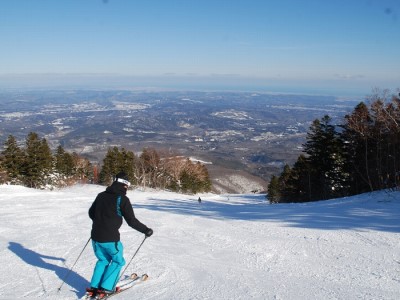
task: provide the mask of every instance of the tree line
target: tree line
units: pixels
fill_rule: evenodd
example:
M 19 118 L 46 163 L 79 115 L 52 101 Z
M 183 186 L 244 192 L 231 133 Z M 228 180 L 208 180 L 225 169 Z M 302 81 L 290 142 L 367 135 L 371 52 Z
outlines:
M 93 181 L 93 166 L 88 160 L 75 153 L 70 154 L 64 150 L 62 146 L 58 147 L 53 155 L 46 139 L 40 138 L 37 133 L 32 132 L 27 135 L 24 148 L 19 146 L 16 139 L 13 135 L 9 135 L 4 144 L 3 150 L 0 156 L 0 183 L 20 184 L 29 187 L 42 189 L 47 188 L 66 186 L 79 182 L 88 182 Z
M 99 183 L 107 185 L 111 183 L 113 179 L 113 175 L 123 169 L 128 175 L 132 184 L 138 186 L 165 189 L 178 192 L 191 193 L 207 192 L 211 190 L 212 185 L 209 176 L 207 168 L 199 162 L 194 162 L 187 158 L 180 156 L 161 153 L 152 148 L 144 148 L 139 156 L 123 148 L 113 147 L 108 150 L 103 161 L 103 165 L 99 174 Z
M 93 183 L 107 185 L 111 184 L 114 175 L 123 170 L 128 174 L 133 185 L 154 188 L 169 189 L 173 191 L 188 193 L 206 192 L 211 190 L 211 181 L 206 167 L 199 162 L 193 162 L 187 158 L 179 156 L 163 156 L 153 148 L 145 148 L 139 156 L 125 149 L 116 147 L 109 148 L 100 167 L 96 164 L 92 164 L 89 160 L 73 152 L 72 154 L 66 151 L 60 144 L 53 154 L 45 138 L 40 139 L 37 133 L 32 132 L 27 135 L 24 147 L 19 146 L 16 139 L 12 134 L 8 136 L 0 156 L 0 183 L 20 184 L 29 187 L 42 189 L 72 185 L 76 183 Z
M 268 198 L 270 203 L 293 202 L 303 202 L 336 198 L 384 189 L 398 188 L 400 181 L 400 97 L 391 94 L 388 90 L 374 90 L 372 95 L 366 99 L 368 103 L 360 102 L 351 113 L 345 116 L 342 124 L 332 124 L 332 119 L 327 115 L 312 122 L 307 135 L 303 153 L 298 158 L 293 166 L 286 165 L 279 176 L 272 176 L 268 189 Z

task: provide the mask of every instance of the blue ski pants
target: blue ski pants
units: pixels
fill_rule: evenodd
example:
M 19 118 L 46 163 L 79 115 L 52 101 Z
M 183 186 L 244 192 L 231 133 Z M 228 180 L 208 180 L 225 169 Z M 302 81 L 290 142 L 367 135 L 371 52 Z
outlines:
M 122 267 L 125 265 L 125 261 L 123 257 L 123 246 L 121 242 L 111 242 L 103 243 L 92 241 L 93 250 L 98 260 L 95 266 L 93 274 L 91 281 L 91 287 L 98 288 L 102 288 L 108 290 L 114 290 Z

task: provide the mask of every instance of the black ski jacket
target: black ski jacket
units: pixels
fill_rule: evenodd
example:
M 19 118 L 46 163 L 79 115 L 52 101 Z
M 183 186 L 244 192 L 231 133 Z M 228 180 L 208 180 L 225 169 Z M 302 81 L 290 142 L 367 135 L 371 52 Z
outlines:
M 120 241 L 120 236 L 119 229 L 121 226 L 124 218 L 128 225 L 133 228 L 142 233 L 145 233 L 149 228 L 143 224 L 136 218 L 131 204 L 129 199 L 126 195 L 126 190 L 123 184 L 118 182 L 114 182 L 111 186 L 107 187 L 105 191 L 98 194 L 95 200 L 92 204 L 89 210 L 89 216 L 93 222 L 92 226 L 91 237 L 94 241 L 101 242 L 115 242 Z

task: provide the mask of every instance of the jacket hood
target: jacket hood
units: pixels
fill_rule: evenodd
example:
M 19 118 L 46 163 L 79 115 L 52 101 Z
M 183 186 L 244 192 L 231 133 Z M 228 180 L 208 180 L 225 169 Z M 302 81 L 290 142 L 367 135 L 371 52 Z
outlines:
M 120 195 L 126 195 L 127 190 L 126 189 L 124 184 L 119 182 L 114 181 L 110 186 L 106 188 L 106 192 L 109 193 Z

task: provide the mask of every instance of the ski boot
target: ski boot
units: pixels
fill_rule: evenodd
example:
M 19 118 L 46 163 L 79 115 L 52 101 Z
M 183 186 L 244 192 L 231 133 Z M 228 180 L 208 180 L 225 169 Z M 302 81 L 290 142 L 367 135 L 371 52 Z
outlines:
M 98 290 L 97 288 L 89 287 L 91 288 L 86 288 L 86 299 L 94 298 L 96 295 Z
M 113 291 L 101 289 L 98 289 L 96 295 L 94 299 L 98 300 L 102 299 L 106 299 L 107 297 L 111 295 L 119 292 L 120 288 L 118 287 Z

